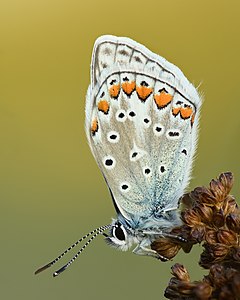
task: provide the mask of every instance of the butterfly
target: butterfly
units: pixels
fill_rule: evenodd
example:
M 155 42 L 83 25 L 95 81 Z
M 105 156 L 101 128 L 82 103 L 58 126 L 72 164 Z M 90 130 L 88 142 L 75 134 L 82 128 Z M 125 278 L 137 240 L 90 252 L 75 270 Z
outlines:
M 91 69 L 91 82 L 87 92 L 86 103 L 86 119 L 85 126 L 87 138 L 93 155 L 104 177 L 110 192 L 117 216 L 110 224 L 99 227 L 81 238 L 55 259 L 35 272 L 36 274 L 53 265 L 74 247 L 88 237 L 89 239 L 70 261 L 52 275 L 57 276 L 70 266 L 87 245 L 100 234 L 104 235 L 108 244 L 124 251 L 135 245 L 133 252 L 140 255 L 152 256 L 164 260 L 156 251 L 152 250 L 150 246 L 153 241 L 160 237 L 168 236 L 171 229 L 181 223 L 178 210 L 179 201 L 189 181 L 198 135 L 198 124 L 201 101 L 198 91 L 187 79 L 178 67 L 172 64 L 162 57 L 155 54 L 142 45 L 128 38 L 106 35 L 98 38 L 95 43 L 92 56 Z M 104 233 L 109 229 L 109 234 Z

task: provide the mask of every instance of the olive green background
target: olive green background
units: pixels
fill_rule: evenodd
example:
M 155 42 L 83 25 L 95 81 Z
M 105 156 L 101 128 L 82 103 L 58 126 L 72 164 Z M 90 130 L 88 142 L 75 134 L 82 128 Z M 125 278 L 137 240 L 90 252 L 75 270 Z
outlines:
M 188 266 L 193 279 L 201 278 L 205 271 L 201 271 L 197 263 L 201 247 L 197 245 L 189 255 L 180 253 L 172 262 L 163 263 L 127 252 L 119 252 L 107 246 L 100 236 L 65 273 L 53 280 L 51 273 L 67 261 L 70 255 L 51 269 L 37 276 L 33 275 L 35 269 L 52 259 L 83 234 L 101 225 L 109 223 L 115 212 L 103 178 L 90 152 L 84 133 L 84 114 L 85 96 L 89 81 L 89 68 L 93 44 L 98 35 L 107 34 L 131 37 L 180 67 L 191 82 L 198 86 L 204 97 L 204 103 L 202 108 L 199 146 L 190 188 L 208 184 L 209 180 L 224 171 L 233 171 L 235 176 L 234 195 L 239 198 L 240 165 L 239 161 L 240 145 L 240 98 L 239 94 L 240 46 L 240 34 L 239 1 L 197 1 L 183 0 L 163 1 L 47 0 L 2 0 L 0 5 L 0 196 L 1 255 L 0 274 L 0 298 L 25 300 L 62 299 L 163 299 L 163 291 L 170 277 L 170 267 L 176 261 Z

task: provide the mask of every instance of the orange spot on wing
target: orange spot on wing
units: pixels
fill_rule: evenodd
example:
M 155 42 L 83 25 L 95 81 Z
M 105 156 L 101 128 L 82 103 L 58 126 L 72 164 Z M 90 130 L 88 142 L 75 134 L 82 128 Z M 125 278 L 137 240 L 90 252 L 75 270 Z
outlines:
M 191 119 L 191 125 L 192 127 L 195 119 L 195 113 L 193 113 Z
M 151 93 L 152 93 L 153 89 L 145 86 L 137 86 L 136 89 L 138 96 L 140 100 L 144 101 L 148 98 Z
M 172 110 L 172 114 L 175 116 L 177 116 L 180 111 L 181 108 L 179 107 L 174 107 Z
M 99 100 L 98 106 L 98 110 L 104 112 L 102 113 L 107 114 L 109 110 L 109 103 L 105 100 L 101 100 L 100 102 Z
M 186 105 L 185 103 L 184 107 L 180 106 L 181 107 L 173 107 L 172 112 L 172 113 L 175 117 L 180 113 L 181 118 L 184 120 L 189 119 L 191 117 L 190 123 L 191 121 L 191 126 L 193 125 L 195 116 L 194 110 L 190 105 Z
M 96 135 L 95 134 L 98 130 L 98 122 L 96 117 L 92 122 L 91 127 L 91 128 L 92 135 Z
M 193 112 L 192 108 L 188 106 L 189 107 L 184 107 L 184 108 L 182 107 L 180 111 L 181 116 L 183 119 L 187 119 L 191 117 L 190 116 L 194 113 Z
M 114 85 L 109 88 L 109 93 L 111 97 L 116 99 L 116 97 L 117 99 L 120 91 L 120 84 L 115 84 L 117 85 Z
M 133 82 L 126 82 L 122 83 L 122 88 L 125 93 L 129 96 L 130 96 L 135 89 L 136 85 L 135 81 L 131 81 Z
M 155 102 L 158 108 L 160 109 L 164 108 L 172 101 L 173 97 L 173 96 L 163 91 L 161 92 L 159 93 L 161 94 L 155 94 L 154 97 Z

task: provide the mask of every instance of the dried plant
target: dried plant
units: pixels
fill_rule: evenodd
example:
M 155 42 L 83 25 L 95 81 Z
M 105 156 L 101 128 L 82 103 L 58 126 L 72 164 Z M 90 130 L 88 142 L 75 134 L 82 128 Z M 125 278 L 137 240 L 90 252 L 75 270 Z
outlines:
M 239 244 L 240 230 L 240 210 L 233 196 L 229 194 L 233 184 L 233 174 L 229 172 L 227 173 L 222 173 L 217 180 L 211 180 L 209 188 L 198 187 L 188 194 L 184 195 L 181 202 L 183 206 L 181 216 L 183 224 L 179 227 L 173 229 L 171 234 L 182 236 L 187 242 L 178 241 L 168 238 L 160 238 L 152 243 L 151 247 L 161 255 L 170 259 L 174 257 L 180 249 L 187 253 L 191 251 L 193 245 L 201 243 L 203 247 L 203 251 L 200 257 L 199 265 L 204 268 L 209 270 L 209 274 L 199 281 L 190 282 L 190 277 L 186 269 L 181 264 L 175 264 L 172 268 L 172 273 L 174 277 L 171 278 L 168 286 L 165 291 L 165 297 L 169 299 L 199 299 L 203 300 L 212 299 L 240 299 L 240 248 Z

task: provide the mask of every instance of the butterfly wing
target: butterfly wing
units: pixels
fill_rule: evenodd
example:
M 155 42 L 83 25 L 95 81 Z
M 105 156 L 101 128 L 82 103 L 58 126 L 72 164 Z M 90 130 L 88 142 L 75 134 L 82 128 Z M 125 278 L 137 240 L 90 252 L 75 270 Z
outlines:
M 188 183 L 196 144 L 199 111 L 201 102 L 197 91 L 178 68 L 161 57 L 153 53 L 143 46 L 130 39 L 111 36 L 101 36 L 95 43 L 92 57 L 91 70 L 91 83 L 88 90 L 86 104 L 86 132 L 92 152 L 109 186 L 116 203 L 117 207 L 124 217 L 132 220 L 149 216 L 154 212 L 162 212 L 176 208 L 179 199 Z

